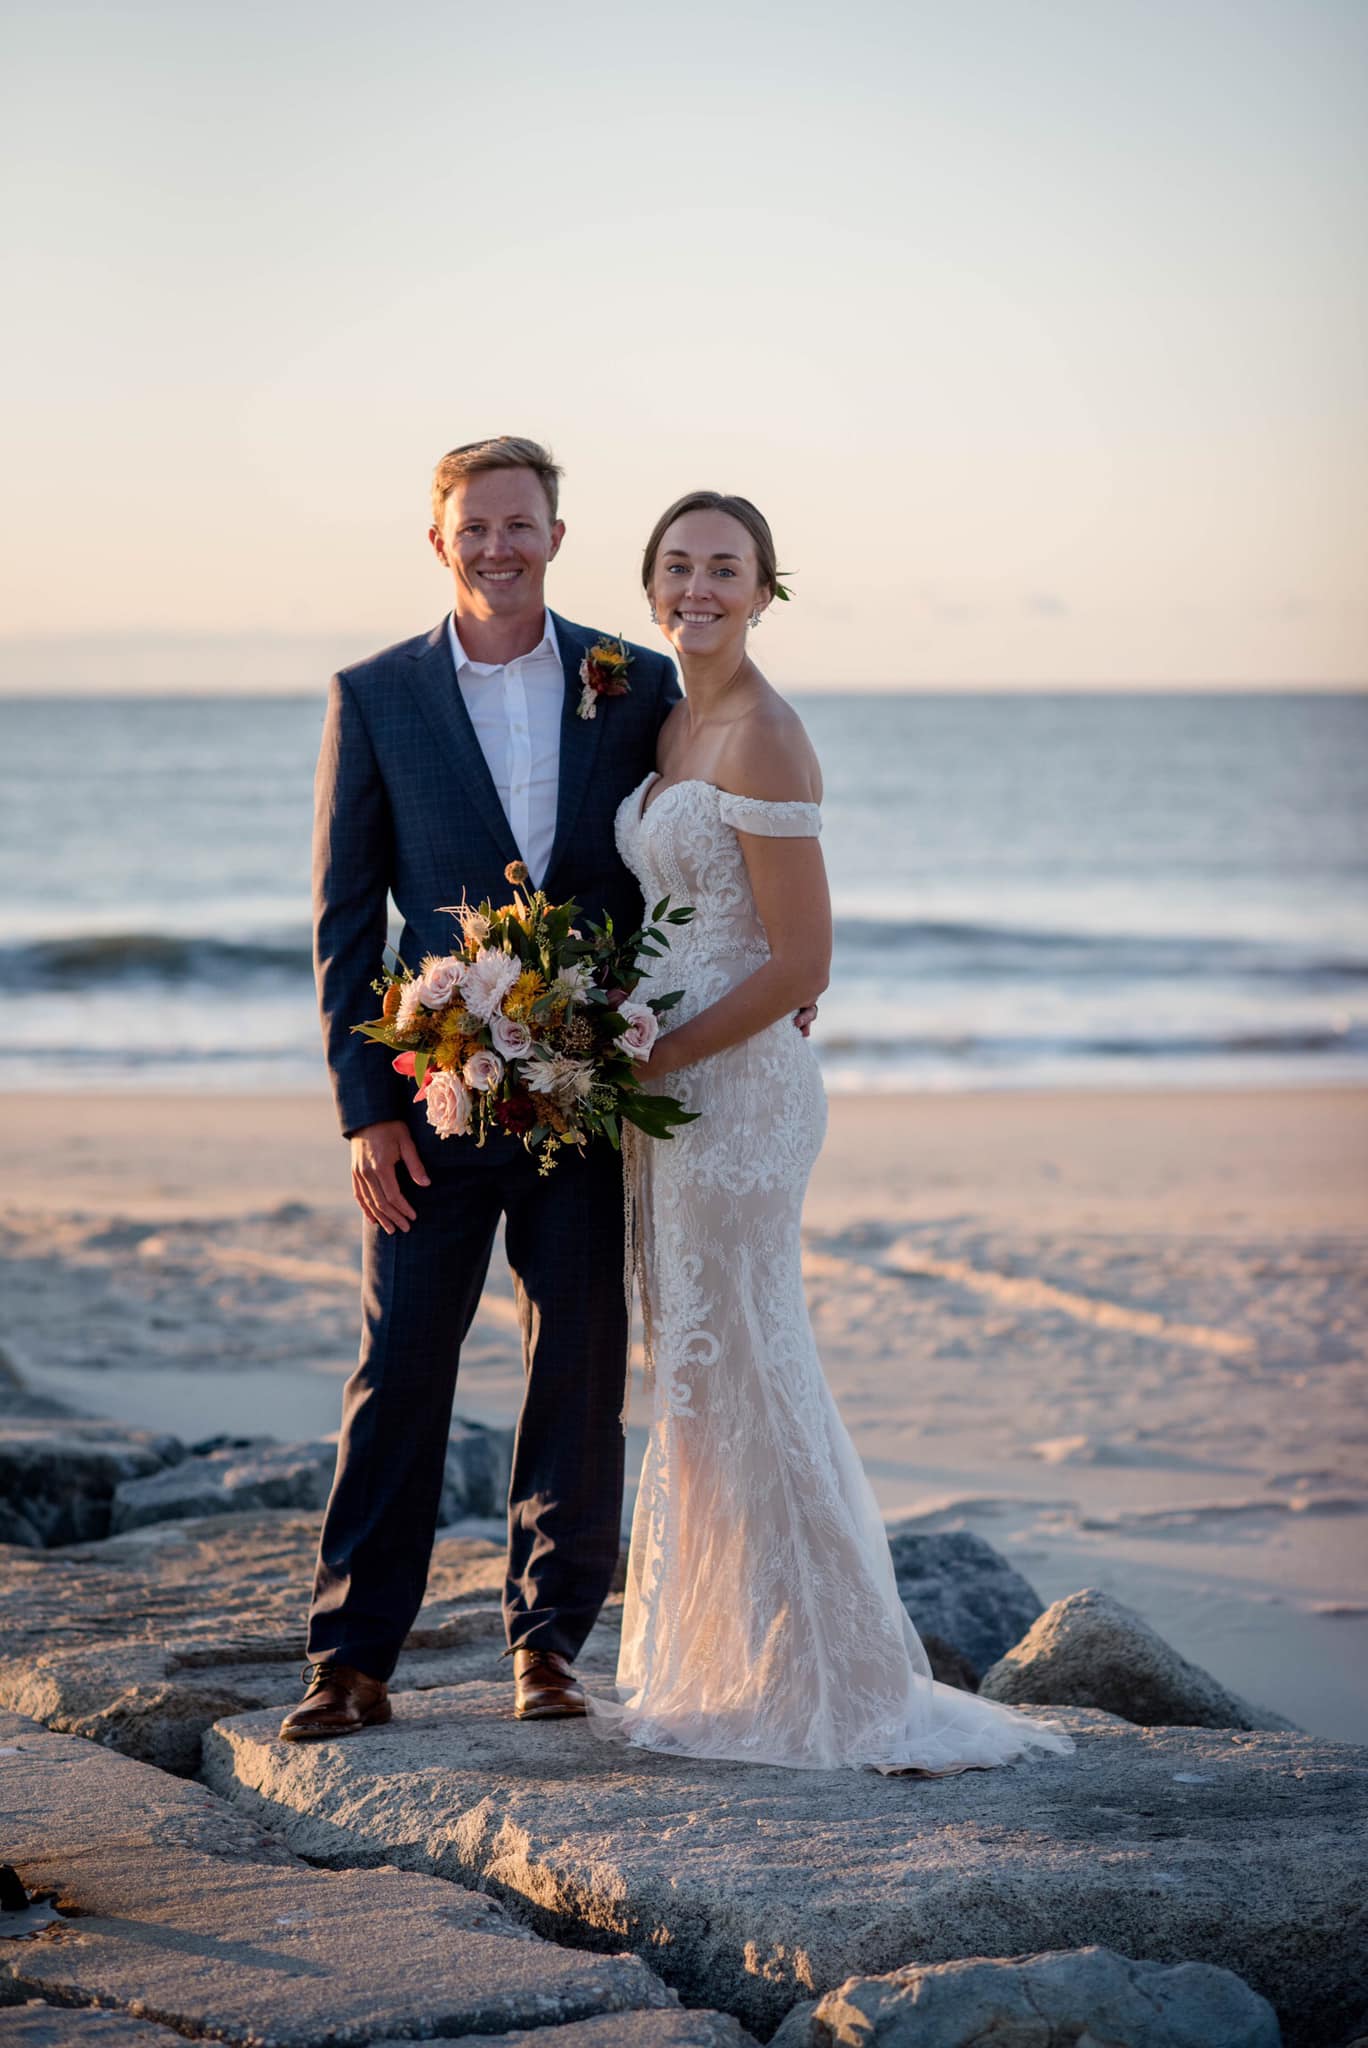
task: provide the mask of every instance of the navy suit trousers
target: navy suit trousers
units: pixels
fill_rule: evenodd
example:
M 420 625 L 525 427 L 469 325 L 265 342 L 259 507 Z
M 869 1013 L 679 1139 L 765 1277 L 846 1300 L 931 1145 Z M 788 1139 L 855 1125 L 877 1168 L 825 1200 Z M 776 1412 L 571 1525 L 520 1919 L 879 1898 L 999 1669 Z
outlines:
M 424 1595 L 437 1519 L 460 1349 L 478 1306 L 500 1217 L 516 1288 L 525 1377 L 508 1504 L 509 1548 L 503 1607 L 509 1645 L 532 1643 L 575 1657 L 608 1594 L 619 1554 L 625 1448 L 620 1422 L 629 1334 L 623 1284 L 623 1215 L 621 1161 L 607 1144 L 561 1151 L 549 1177 L 514 1140 L 438 1139 L 416 1105 L 408 1119 L 432 1185 L 418 1188 L 400 1167 L 400 1182 L 418 1216 L 406 1234 L 364 1222 L 363 1333 L 359 1364 L 346 1385 L 336 1473 L 322 1532 L 308 1637 L 311 1660 L 333 1659 L 388 1681 Z

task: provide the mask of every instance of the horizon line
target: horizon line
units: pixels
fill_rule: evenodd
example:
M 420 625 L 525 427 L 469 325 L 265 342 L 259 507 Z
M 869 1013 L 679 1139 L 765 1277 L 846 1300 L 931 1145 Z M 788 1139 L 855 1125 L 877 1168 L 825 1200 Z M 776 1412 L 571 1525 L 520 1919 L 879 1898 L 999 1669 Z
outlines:
M 1050 681 L 998 678 L 959 682 L 920 680 L 839 684 L 821 681 L 792 680 L 775 686 L 793 694 L 845 696 L 874 695 L 1054 694 L 1061 695 L 1228 695 L 1352 696 L 1368 694 L 1368 679 L 1353 680 L 1149 680 Z M 66 683 L 54 688 L 10 687 L 0 680 L 0 701 L 42 704 L 62 701 L 120 700 L 124 701 L 227 700 L 320 701 L 326 696 L 327 684 L 310 687 L 245 683 L 237 686 L 82 685 Z

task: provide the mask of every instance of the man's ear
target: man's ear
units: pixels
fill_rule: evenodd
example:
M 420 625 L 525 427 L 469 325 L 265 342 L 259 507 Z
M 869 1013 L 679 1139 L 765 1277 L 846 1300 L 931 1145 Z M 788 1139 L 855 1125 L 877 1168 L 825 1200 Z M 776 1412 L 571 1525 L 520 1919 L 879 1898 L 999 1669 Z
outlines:
M 554 559 L 558 553 L 565 533 L 565 523 L 557 518 L 552 524 L 551 531 L 551 545 L 548 555 L 548 561 Z
M 444 539 L 441 529 L 434 525 L 428 529 L 428 539 L 440 562 L 446 567 L 447 559 Z

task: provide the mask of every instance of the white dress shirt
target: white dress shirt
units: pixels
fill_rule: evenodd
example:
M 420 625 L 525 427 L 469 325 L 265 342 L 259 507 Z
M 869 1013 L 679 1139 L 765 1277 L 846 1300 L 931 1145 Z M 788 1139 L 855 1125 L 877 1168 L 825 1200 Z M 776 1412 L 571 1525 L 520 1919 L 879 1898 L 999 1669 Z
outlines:
M 458 685 L 514 838 L 535 887 L 544 881 L 556 830 L 561 719 L 565 694 L 564 673 L 551 615 L 546 611 L 542 638 L 534 649 L 504 665 L 472 661 L 461 644 L 454 613 L 448 619 L 448 632 Z

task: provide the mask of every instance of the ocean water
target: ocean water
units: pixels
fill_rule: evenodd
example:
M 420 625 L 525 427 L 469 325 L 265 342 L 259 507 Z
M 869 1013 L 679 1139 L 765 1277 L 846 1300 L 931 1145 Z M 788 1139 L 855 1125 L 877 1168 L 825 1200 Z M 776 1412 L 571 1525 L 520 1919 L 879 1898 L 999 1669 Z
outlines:
M 836 911 L 836 960 L 815 1036 L 832 1091 L 1108 1084 L 1271 1084 L 1368 1078 L 1368 697 L 1324 694 L 959 694 L 807 694 L 796 700 L 824 764 L 824 847 Z M 311 781 L 323 710 L 321 697 L 0 699 L 0 1088 L 290 1089 L 324 1085 L 310 966 L 308 891 Z

